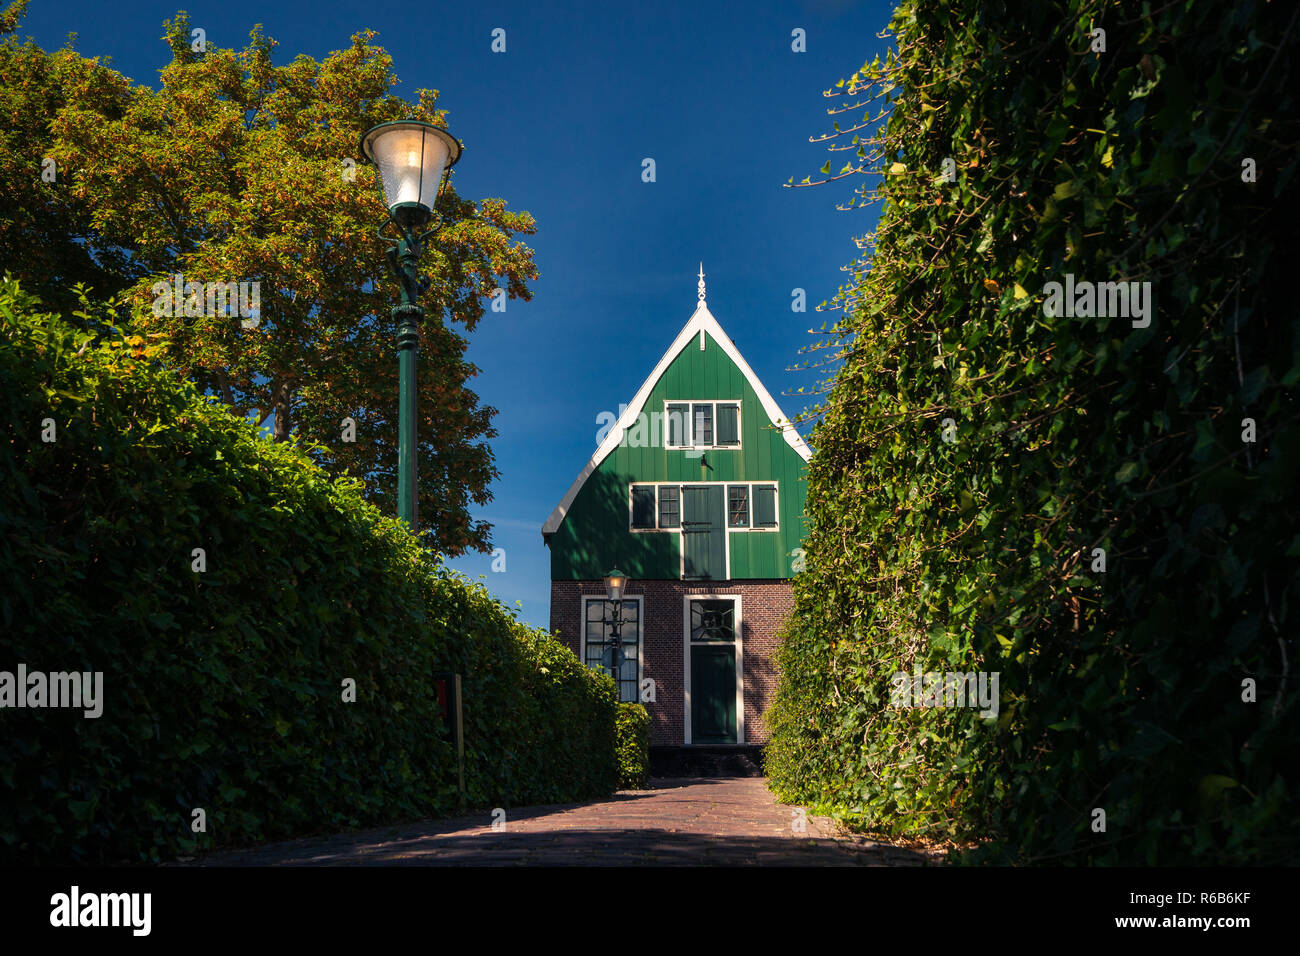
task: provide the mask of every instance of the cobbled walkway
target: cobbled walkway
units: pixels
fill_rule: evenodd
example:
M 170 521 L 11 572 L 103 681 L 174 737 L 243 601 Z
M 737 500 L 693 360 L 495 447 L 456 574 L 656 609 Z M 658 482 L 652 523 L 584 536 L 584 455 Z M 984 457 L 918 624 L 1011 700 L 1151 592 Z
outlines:
M 804 832 L 795 831 L 795 808 L 777 804 L 762 778 L 689 778 L 651 780 L 649 790 L 621 792 L 608 801 L 505 809 L 504 828 L 493 830 L 491 816 L 484 813 L 327 837 L 308 838 L 245 850 L 211 853 L 182 866 L 326 866 L 331 865 L 504 866 L 754 865 L 769 866 L 915 866 L 941 862 L 941 853 L 894 847 L 839 832 L 831 819 L 806 815 Z

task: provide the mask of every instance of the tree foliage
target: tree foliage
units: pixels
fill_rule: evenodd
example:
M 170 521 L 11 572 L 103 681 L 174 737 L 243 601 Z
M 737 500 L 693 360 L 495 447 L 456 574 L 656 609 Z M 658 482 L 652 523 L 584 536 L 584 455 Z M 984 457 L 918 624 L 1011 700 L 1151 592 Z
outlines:
M 141 271 L 133 266 L 127 250 L 104 241 L 91 227 L 88 203 L 72 195 L 57 178 L 58 167 L 48 165 L 53 158 L 49 121 L 65 104 L 62 73 L 67 57 L 52 57 L 30 40 L 20 44 L 13 34 L 29 0 L 16 0 L 0 16 L 0 170 L 0 252 L 5 268 L 23 280 L 28 290 L 52 305 L 71 311 L 78 301 L 71 287 L 82 282 L 106 297 L 126 287 Z
M 372 502 L 395 510 L 397 406 L 396 324 L 389 313 L 399 296 L 375 230 L 387 215 L 371 166 L 362 165 L 358 139 L 369 126 L 409 115 L 446 126 L 436 91 L 420 89 L 413 104 L 389 92 L 397 81 L 390 58 L 366 30 L 321 62 L 302 54 L 282 66 L 272 60 L 276 43 L 255 27 L 244 50 L 224 49 L 210 41 L 198 52 L 184 13 L 163 25 L 172 60 L 161 70 L 158 88 L 138 85 L 106 65 L 64 49 L 46 57 L 29 44 L 14 69 L 40 79 L 39 93 L 14 93 L 14 114 L 34 130 L 48 117 L 48 139 L 15 140 L 4 161 L 31 172 L 16 183 L 68 214 L 47 220 L 49 233 L 83 231 L 105 250 L 127 250 L 114 275 L 131 291 L 135 331 L 164 334 L 173 366 L 242 414 L 270 420 L 277 440 L 295 433 L 312 443 L 317 462 L 334 474 L 360 477 Z M 449 553 L 488 549 L 489 525 L 470 519 L 469 505 L 491 500 L 493 414 L 466 385 L 478 370 L 465 357 L 467 341 L 451 323 L 472 331 L 484 315 L 484 302 L 501 288 L 512 298 L 531 298 L 526 282 L 537 277 L 530 248 L 512 237 L 535 231 L 532 216 L 508 211 L 503 199 L 465 200 L 448 180 L 437 208 L 451 223 L 427 244 L 421 266 L 429 278 L 418 375 L 420 516 L 432 544 Z M 259 282 L 260 308 L 255 329 L 201 301 L 203 315 L 154 308 L 160 283 L 178 274 L 188 283 Z M 58 162 L 58 184 L 39 183 L 40 154 Z M 29 281 L 47 268 L 38 262 L 14 274 Z M 344 441 L 343 420 L 355 421 L 355 441 Z
M 1296 858 L 1297 606 L 1300 327 L 1286 273 L 1296 250 L 1297 8 L 1263 1 L 1144 5 L 1086 0 L 907 3 L 890 22 L 897 47 L 828 91 L 835 112 L 862 116 L 830 139 L 854 157 L 838 175 L 879 174 L 857 197 L 879 203 L 880 218 L 835 305 L 845 310 L 818 348 L 836 367 L 817 408 L 808 498 L 807 571 L 796 579 L 796 608 L 783 642 L 768 769 L 778 792 L 877 831 L 982 841 L 975 858 L 1023 862 L 1276 862 Z M 974 709 L 891 707 L 892 674 L 999 672 L 1000 710 L 984 719 Z M 1148 326 L 1128 315 L 1047 314 L 1049 282 L 1150 282 L 1155 301 Z

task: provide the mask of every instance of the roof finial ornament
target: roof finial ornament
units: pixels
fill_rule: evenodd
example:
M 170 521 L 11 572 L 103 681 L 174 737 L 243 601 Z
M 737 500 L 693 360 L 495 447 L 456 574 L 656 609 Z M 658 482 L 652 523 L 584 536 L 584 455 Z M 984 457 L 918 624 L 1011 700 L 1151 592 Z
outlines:
M 705 304 L 706 293 L 705 292 L 705 281 L 701 261 L 700 266 L 698 286 L 698 300 L 701 305 Z

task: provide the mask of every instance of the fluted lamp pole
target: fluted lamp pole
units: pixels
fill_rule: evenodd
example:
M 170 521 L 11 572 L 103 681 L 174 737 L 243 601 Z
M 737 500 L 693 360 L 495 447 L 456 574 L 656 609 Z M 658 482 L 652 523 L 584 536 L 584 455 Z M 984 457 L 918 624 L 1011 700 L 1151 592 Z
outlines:
M 419 276 L 418 266 L 424 242 L 446 223 L 435 210 L 435 202 L 446 172 L 459 160 L 463 146 L 443 128 L 411 118 L 376 125 L 364 134 L 361 141 L 362 156 L 376 167 L 389 214 L 377 231 L 379 238 L 390 244 L 387 254 L 390 269 L 401 285 L 401 303 L 391 309 L 398 326 L 396 341 L 399 365 L 399 422 L 397 515 L 414 531 L 418 528 L 416 359 L 420 324 L 425 314 L 417 299 L 430 286 Z M 389 225 L 397 227 L 397 237 L 384 234 Z

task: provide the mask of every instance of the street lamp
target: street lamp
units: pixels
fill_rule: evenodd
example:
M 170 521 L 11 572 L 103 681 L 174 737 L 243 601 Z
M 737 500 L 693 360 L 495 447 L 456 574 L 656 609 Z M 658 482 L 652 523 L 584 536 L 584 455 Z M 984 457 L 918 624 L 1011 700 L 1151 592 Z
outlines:
M 389 215 L 376 234 L 390 246 L 386 253 L 390 268 L 401 284 L 401 303 L 392 309 L 392 316 L 398 323 L 399 392 L 398 515 L 413 532 L 417 527 L 416 357 L 420 322 L 425 314 L 417 299 L 430 285 L 418 275 L 418 265 L 424 242 L 444 224 L 444 218 L 435 212 L 436 198 L 447 170 L 459 160 L 463 146 L 446 131 L 429 123 L 410 118 L 377 125 L 362 135 L 361 155 L 377 168 Z M 400 231 L 396 239 L 383 234 L 390 222 Z
M 608 599 L 613 602 L 621 602 L 623 591 L 626 585 L 627 579 L 627 575 L 619 569 L 613 569 L 607 573 L 604 579 L 607 590 Z
M 619 569 L 613 569 L 607 573 L 604 579 L 607 591 L 607 597 L 614 607 L 613 620 L 610 625 L 611 667 L 617 688 L 621 678 L 621 607 L 624 591 L 627 581 L 627 575 Z

